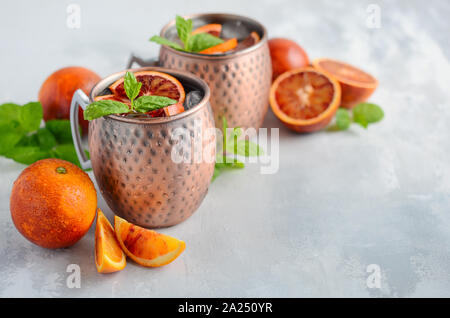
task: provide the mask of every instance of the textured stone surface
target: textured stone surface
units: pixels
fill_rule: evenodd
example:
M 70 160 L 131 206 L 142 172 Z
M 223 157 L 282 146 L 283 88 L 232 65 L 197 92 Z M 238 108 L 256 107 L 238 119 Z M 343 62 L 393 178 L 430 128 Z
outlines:
M 0 296 L 181 296 L 356 296 L 367 297 L 450 296 L 450 124 L 449 90 L 450 74 L 450 46 L 448 40 L 450 5 L 448 1 L 353 1 L 259 1 L 257 6 L 254 1 L 167 1 L 156 11 L 151 1 L 129 1 L 126 11 L 120 1 L 80 1 L 82 18 L 80 30 L 66 28 L 67 2 L 43 1 L 12 1 L 3 3 L 0 12 L 2 47 L 0 58 L 2 66 L 0 102 L 13 101 L 23 103 L 36 98 L 39 86 L 48 74 L 64 65 L 84 65 L 104 76 L 122 69 L 132 51 L 141 56 L 156 56 L 159 47 L 146 41 L 177 13 L 225 11 L 251 15 L 266 25 L 271 36 L 286 36 L 297 40 L 312 57 L 330 56 L 352 63 L 369 71 L 380 80 L 380 86 L 371 99 L 384 107 L 386 116 L 384 121 L 366 131 L 357 127 L 342 133 L 322 132 L 310 135 L 296 135 L 285 129 L 269 111 L 264 126 L 280 128 L 280 169 L 275 175 L 260 175 L 258 165 L 251 164 L 244 170 L 224 174 L 215 181 L 199 210 L 183 224 L 161 231 L 187 241 L 187 249 L 178 260 L 164 268 L 152 270 L 140 267 L 130 261 L 123 272 L 107 276 L 96 273 L 94 262 L 94 227 L 75 247 L 57 251 L 45 250 L 29 243 L 14 228 L 9 215 L 9 196 L 13 181 L 25 166 L 0 158 Z M 367 6 L 372 3 L 380 4 L 381 12 L 381 29 L 371 29 L 366 26 Z M 78 264 L 81 269 L 81 289 L 68 289 L 66 284 L 68 264 Z M 369 289 L 366 284 L 368 264 L 378 264 L 381 269 L 381 289 Z M 100 206 L 111 220 L 112 213 L 101 199 Z

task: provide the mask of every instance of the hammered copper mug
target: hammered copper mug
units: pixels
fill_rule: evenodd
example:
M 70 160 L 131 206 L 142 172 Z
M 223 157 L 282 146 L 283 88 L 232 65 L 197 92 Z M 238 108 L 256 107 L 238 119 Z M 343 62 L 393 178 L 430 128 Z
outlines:
M 189 138 L 196 141 L 200 139 L 201 149 L 196 151 L 209 150 L 211 158 L 215 158 L 215 134 L 206 139 L 198 134 L 199 130 L 214 129 L 214 121 L 209 101 L 210 97 L 210 90 L 204 81 L 193 75 L 185 72 L 152 67 L 129 70 L 133 71 L 155 70 L 169 74 L 177 78 L 182 84 L 203 92 L 203 98 L 198 105 L 179 114 L 169 117 L 149 118 L 109 115 L 90 121 L 88 140 L 90 161 L 82 150 L 78 121 L 78 106 L 85 108 L 96 96 L 101 95 L 109 85 L 125 75 L 125 71 L 108 76 L 95 85 L 88 98 L 81 90 L 77 90 L 72 100 L 70 118 L 74 143 L 81 165 L 85 169 L 92 167 L 100 192 L 110 208 L 116 214 L 135 224 L 150 228 L 166 227 L 178 224 L 193 214 L 206 195 L 214 169 L 214 160 L 173 162 L 171 155 L 174 149 Z M 173 132 L 179 128 L 186 129 L 188 138 L 175 140 Z M 213 146 L 208 148 L 212 142 Z
M 226 117 L 229 127 L 253 128 L 257 129 L 261 126 L 269 106 L 269 94 L 272 76 L 272 70 L 270 54 L 268 46 L 268 35 L 264 26 L 251 18 L 232 14 L 197 14 L 184 17 L 192 19 L 194 28 L 211 23 L 237 23 L 248 30 L 257 32 L 261 39 L 257 44 L 245 49 L 230 53 L 210 55 L 178 51 L 167 46 L 162 45 L 159 54 L 159 60 L 143 60 L 132 56 L 129 62 L 129 68 L 135 62 L 142 65 L 158 65 L 172 69 L 183 70 L 193 73 L 206 81 L 211 90 L 211 103 L 216 125 L 220 129 L 222 125 L 222 117 Z M 176 42 L 177 34 L 175 19 L 161 29 L 160 36 Z

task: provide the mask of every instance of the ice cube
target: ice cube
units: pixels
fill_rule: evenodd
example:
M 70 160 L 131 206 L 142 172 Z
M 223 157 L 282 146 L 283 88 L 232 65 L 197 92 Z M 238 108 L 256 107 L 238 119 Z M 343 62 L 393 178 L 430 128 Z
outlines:
M 195 90 L 193 91 L 192 91 L 187 94 L 183 105 L 185 109 L 186 110 L 190 109 L 197 105 L 203 98 L 203 94 L 201 91 Z
M 247 38 L 250 33 L 250 32 L 246 26 L 241 22 L 243 21 L 227 21 L 229 22 L 225 22 L 222 26 L 221 38 L 228 39 L 233 38 L 237 38 L 238 41 L 245 40 L 243 39 Z

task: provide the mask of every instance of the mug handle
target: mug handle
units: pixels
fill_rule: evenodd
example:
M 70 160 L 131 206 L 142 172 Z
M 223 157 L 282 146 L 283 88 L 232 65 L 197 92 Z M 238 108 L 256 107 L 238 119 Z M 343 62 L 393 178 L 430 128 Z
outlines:
M 143 59 L 132 54 L 127 64 L 127 69 L 133 68 L 132 67 L 135 62 L 139 67 L 147 66 L 159 66 L 159 62 L 158 58 L 153 58 L 146 60 Z
M 89 103 L 89 99 L 86 95 L 81 89 L 77 89 L 74 94 L 71 102 L 70 115 L 70 119 L 71 129 L 73 141 L 78 158 L 82 169 L 88 169 L 92 168 L 91 161 L 87 157 L 81 145 L 81 140 L 79 120 L 78 111 L 79 106 L 84 110 Z

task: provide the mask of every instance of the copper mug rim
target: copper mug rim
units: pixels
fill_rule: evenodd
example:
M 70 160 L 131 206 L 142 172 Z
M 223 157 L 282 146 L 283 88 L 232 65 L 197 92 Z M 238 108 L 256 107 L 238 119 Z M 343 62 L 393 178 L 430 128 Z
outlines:
M 141 124 L 158 124 L 172 122 L 188 116 L 198 111 L 207 106 L 210 98 L 210 89 L 206 82 L 194 74 L 183 71 L 175 70 L 162 67 L 151 67 L 145 67 L 128 69 L 108 75 L 99 81 L 90 91 L 89 96 L 90 101 L 93 102 L 95 97 L 115 81 L 124 76 L 127 71 L 133 72 L 144 71 L 157 71 L 171 75 L 182 81 L 186 81 L 187 80 L 196 84 L 204 93 L 202 100 L 194 107 L 181 113 L 168 117 L 159 117 L 149 118 L 145 117 L 141 118 L 132 118 L 116 115 L 116 114 L 104 116 L 114 120 L 130 123 Z
M 244 16 L 236 14 L 226 13 L 198 13 L 182 16 L 185 18 L 191 19 L 195 19 L 201 17 L 212 17 L 218 16 L 226 18 L 244 20 L 252 23 L 258 25 L 259 29 L 260 27 L 263 33 L 260 41 L 254 45 L 248 48 L 234 52 L 230 53 L 215 54 L 213 55 L 207 54 L 203 54 L 180 51 L 174 49 L 168 46 L 165 46 L 168 50 L 177 54 L 184 56 L 190 57 L 194 56 L 198 58 L 209 60 L 216 60 L 233 58 L 237 56 L 243 55 L 251 52 L 257 49 L 265 43 L 267 42 L 268 38 L 267 30 L 261 23 L 254 19 Z M 168 23 L 161 29 L 160 36 L 163 37 L 169 28 L 175 25 L 175 18 Z

